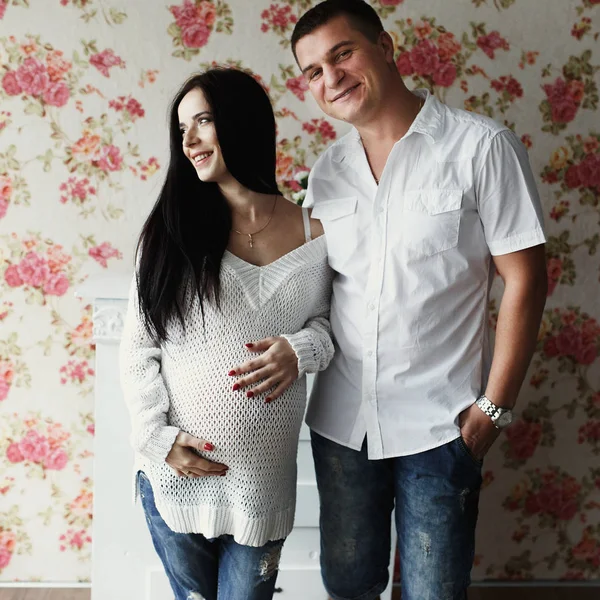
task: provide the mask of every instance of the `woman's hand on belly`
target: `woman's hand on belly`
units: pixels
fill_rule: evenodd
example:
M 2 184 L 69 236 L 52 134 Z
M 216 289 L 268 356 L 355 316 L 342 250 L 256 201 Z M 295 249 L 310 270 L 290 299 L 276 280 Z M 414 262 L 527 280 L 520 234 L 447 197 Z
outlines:
M 292 347 L 284 337 L 271 337 L 245 345 L 250 352 L 261 353 L 260 355 L 236 367 L 229 372 L 230 377 L 244 375 L 233 385 L 233 391 L 242 390 L 262 380 L 262 382 L 246 392 L 247 397 L 252 397 L 272 390 L 265 399 L 267 403 L 276 399 L 298 379 L 298 359 Z
M 175 472 L 178 476 L 187 477 L 221 476 L 227 474 L 228 466 L 208 460 L 199 456 L 195 451 L 209 452 L 215 449 L 209 441 L 195 437 L 185 432 L 180 431 L 165 461 Z

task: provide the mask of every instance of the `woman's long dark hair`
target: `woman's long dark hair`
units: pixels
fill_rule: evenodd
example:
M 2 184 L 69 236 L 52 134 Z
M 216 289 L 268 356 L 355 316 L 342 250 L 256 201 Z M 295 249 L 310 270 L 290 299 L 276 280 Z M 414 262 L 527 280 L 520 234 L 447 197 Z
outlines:
M 176 94 L 170 109 L 170 162 L 160 195 L 144 225 L 138 242 L 136 257 L 138 294 L 141 314 L 147 329 L 158 343 L 168 340 L 167 324 L 176 317 L 183 327 L 187 293 L 198 294 L 203 316 L 205 300 L 212 300 L 219 305 L 221 263 L 229 238 L 232 221 L 230 209 L 217 184 L 200 182 L 194 167 L 183 152 L 178 113 L 179 104 L 187 93 L 196 88 L 201 89 L 211 108 L 218 141 L 227 170 L 242 185 L 256 193 L 279 194 L 275 177 L 276 167 L 276 124 L 269 97 L 263 88 L 251 75 L 236 69 L 216 68 L 191 77 Z

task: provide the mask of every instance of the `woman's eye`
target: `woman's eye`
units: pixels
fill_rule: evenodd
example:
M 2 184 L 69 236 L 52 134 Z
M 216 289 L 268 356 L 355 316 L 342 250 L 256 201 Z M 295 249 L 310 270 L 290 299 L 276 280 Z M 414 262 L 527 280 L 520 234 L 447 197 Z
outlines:
M 319 76 L 321 72 L 317 70 L 318 71 L 313 71 L 310 76 L 310 80 L 313 80 Z
M 351 53 L 349 52 L 351 51 L 347 50 L 339 53 L 337 57 L 338 59 L 342 59 L 346 57 Z

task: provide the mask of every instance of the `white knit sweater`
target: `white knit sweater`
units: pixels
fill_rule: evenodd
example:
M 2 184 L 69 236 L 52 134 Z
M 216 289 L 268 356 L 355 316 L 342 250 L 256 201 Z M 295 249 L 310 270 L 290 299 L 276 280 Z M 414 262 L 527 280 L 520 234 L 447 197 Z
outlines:
M 332 273 L 328 265 L 325 239 L 322 235 L 263 267 L 254 266 L 226 251 L 222 262 L 220 311 L 206 301 L 204 330 L 198 300 L 194 300 L 186 318 L 186 333 L 176 321 L 169 329 L 169 342 L 159 347 L 153 343 L 140 318 L 135 280 L 132 284 L 120 351 L 121 383 L 132 421 L 132 444 L 136 452 L 136 469 L 144 470 L 153 486 L 157 509 L 172 531 L 202 533 L 207 539 L 230 533 L 239 544 L 261 546 L 268 541 L 285 538 L 292 529 L 295 509 L 297 443 L 306 403 L 306 373 L 324 370 L 334 353 L 328 320 Z M 236 379 L 228 376 L 228 370 L 252 357 L 244 345 L 248 342 L 282 334 L 291 344 L 298 357 L 299 377 L 287 391 L 271 403 L 264 403 L 266 394 L 247 399 L 244 392 L 231 391 Z M 230 469 L 225 477 L 181 478 L 164 462 L 180 430 L 213 442 L 215 449 L 202 455 L 210 460 L 226 464 Z

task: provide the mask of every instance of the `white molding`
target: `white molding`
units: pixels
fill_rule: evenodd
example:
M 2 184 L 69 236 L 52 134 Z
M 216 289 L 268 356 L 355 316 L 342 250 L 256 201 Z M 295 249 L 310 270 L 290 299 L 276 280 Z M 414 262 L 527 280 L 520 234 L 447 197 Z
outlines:
M 94 302 L 93 317 L 93 337 L 96 342 L 119 342 L 122 333 L 127 305 L 123 300 L 98 300 Z
M 132 272 L 106 273 L 90 277 L 81 284 L 75 292 L 75 296 L 84 299 L 94 300 L 103 299 L 111 299 L 122 300 L 127 299 L 132 277 Z
M 81 583 L 79 582 L 0 582 L 0 589 L 17 588 L 53 589 L 91 589 L 91 582 L 85 582 Z

